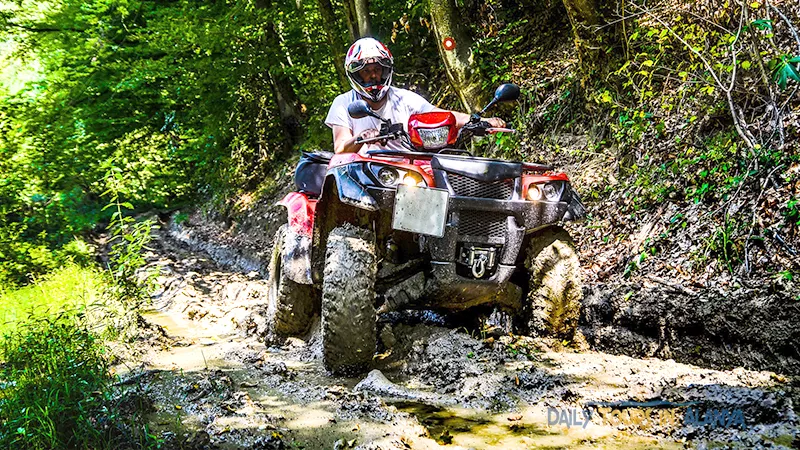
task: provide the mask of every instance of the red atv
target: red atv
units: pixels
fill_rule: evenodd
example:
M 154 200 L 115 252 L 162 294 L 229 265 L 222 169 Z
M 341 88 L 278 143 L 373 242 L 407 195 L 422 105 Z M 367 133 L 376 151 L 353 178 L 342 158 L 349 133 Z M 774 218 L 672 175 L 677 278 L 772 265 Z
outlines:
M 528 333 L 571 337 L 577 325 L 582 294 L 578 273 L 579 262 L 569 234 L 556 223 L 582 218 L 586 211 L 566 176 L 545 165 L 477 157 L 457 147 L 471 137 L 509 129 L 493 129 L 476 114 L 457 132 L 455 117 L 447 111 L 416 114 L 409 119 L 408 131 L 377 116 L 364 101 L 356 101 L 347 108 L 353 118 L 372 116 L 382 120 L 381 135 L 363 142 L 401 140 L 410 151 L 371 150 L 364 156 L 357 154 L 304 153 L 294 176 L 298 191 L 290 193 L 279 203 L 288 209 L 288 223 L 277 232 L 270 268 L 269 314 L 275 336 L 295 335 L 307 331 L 315 312 L 321 311 L 324 367 L 335 373 L 350 373 L 368 368 L 376 349 L 376 316 L 381 313 L 405 309 L 434 309 L 460 311 L 482 305 L 513 312 Z M 511 83 L 498 87 L 494 98 L 482 113 L 495 103 L 518 99 L 520 89 Z

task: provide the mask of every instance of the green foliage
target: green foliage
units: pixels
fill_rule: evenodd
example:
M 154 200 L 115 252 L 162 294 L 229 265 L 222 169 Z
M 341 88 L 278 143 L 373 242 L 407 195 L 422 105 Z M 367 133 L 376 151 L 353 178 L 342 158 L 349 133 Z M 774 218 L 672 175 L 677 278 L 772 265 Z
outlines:
M 98 269 L 83 267 L 73 264 L 68 264 L 43 277 L 35 279 L 32 284 L 19 289 L 0 292 L 0 336 L 17 328 L 19 324 L 29 317 L 46 317 L 53 316 L 64 310 L 83 310 L 102 302 L 103 293 L 106 288 L 106 283 L 102 273 Z
M 666 200 L 686 200 L 696 203 L 712 203 L 726 198 L 743 180 L 742 171 L 746 169 L 745 162 L 736 160 L 740 147 L 733 132 L 723 132 L 710 137 L 698 147 L 688 147 L 664 162 L 658 163 L 649 157 L 643 158 L 640 164 L 632 167 L 634 174 L 632 186 L 638 189 L 639 193 L 633 200 L 634 208 L 637 209 L 664 202 Z
M 789 270 L 785 270 L 776 274 L 776 278 L 787 281 L 792 281 L 794 278 L 794 274 Z
M 729 273 L 734 274 L 734 265 L 741 263 L 742 246 L 736 241 L 735 237 L 738 233 L 737 226 L 732 222 L 727 222 L 722 226 L 716 227 L 711 234 L 705 241 L 706 248 L 710 255 L 722 263 Z
M 800 226 L 800 198 L 794 197 L 788 200 L 786 204 L 785 209 L 783 213 L 784 215 L 790 223 L 794 223 L 795 225 Z
M 66 307 L 58 315 L 44 315 L 33 313 L 11 330 L 5 331 L 0 340 L 0 447 L 11 450 L 80 449 L 144 449 L 159 448 L 163 442 L 151 433 L 141 419 L 143 413 L 148 412 L 148 406 L 142 402 L 139 394 L 115 388 L 109 370 L 110 356 L 102 341 L 87 326 L 87 316 Z
M 109 385 L 107 351 L 91 332 L 79 324 L 82 317 L 69 314 L 62 314 L 53 318 L 33 319 L 24 323 L 15 332 L 6 335 L 0 342 L 0 357 L 4 362 L 0 369 L 0 446 L 9 449 L 110 448 L 104 424 L 109 418 L 104 406 Z
M 786 89 L 787 83 L 790 79 L 800 83 L 800 73 L 797 67 L 800 62 L 800 55 L 794 57 L 790 57 L 786 55 L 782 55 L 775 65 L 773 76 L 775 80 L 781 89 Z
M 497 31 L 485 33 L 476 41 L 475 48 L 476 59 L 483 75 L 482 80 L 482 87 L 484 91 L 489 92 L 500 83 L 513 81 L 511 67 L 515 59 L 517 60 L 521 57 L 514 50 L 520 48 L 520 42 L 527 37 L 521 31 L 525 29 L 529 19 L 520 19 L 514 20 L 508 17 L 508 22 L 498 24 Z
M 773 28 L 772 21 L 768 19 L 759 19 L 751 22 L 750 26 L 751 26 L 759 30 L 766 31 L 772 31 Z
M 134 206 L 121 200 L 119 188 L 125 178 L 120 170 L 111 170 L 106 177 L 110 189 L 102 195 L 109 197 L 110 202 L 104 209 L 112 208 L 113 212 L 111 217 L 110 232 L 111 236 L 109 240 L 111 245 L 109 269 L 114 282 L 113 296 L 124 304 L 124 311 L 137 311 L 149 298 L 149 294 L 153 286 L 155 273 L 139 273 L 146 263 L 143 253 L 151 239 L 151 235 L 154 225 L 152 220 L 137 221 L 132 217 L 124 214 L 123 210 L 132 210 Z
M 174 218 L 174 222 L 179 225 L 184 223 L 185 222 L 189 219 L 189 215 L 186 213 L 181 213 L 183 212 L 176 214 Z

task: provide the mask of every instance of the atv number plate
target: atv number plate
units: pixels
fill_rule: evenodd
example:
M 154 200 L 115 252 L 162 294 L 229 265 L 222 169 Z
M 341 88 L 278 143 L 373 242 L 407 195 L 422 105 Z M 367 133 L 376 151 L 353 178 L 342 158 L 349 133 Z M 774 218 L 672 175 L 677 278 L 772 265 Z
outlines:
M 449 199 L 449 194 L 447 190 L 408 186 L 401 183 L 397 188 L 394 209 L 392 228 L 398 230 L 439 237 L 444 235 Z

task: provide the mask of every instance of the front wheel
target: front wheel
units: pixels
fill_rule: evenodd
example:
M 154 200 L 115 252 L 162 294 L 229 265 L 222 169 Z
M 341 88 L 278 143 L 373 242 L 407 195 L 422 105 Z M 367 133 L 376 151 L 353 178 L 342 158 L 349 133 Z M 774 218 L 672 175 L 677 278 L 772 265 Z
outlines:
M 351 374 L 361 372 L 368 368 L 376 348 L 375 282 L 377 273 L 377 261 L 374 237 L 371 232 L 346 224 L 331 231 L 328 237 L 323 284 L 322 319 L 323 361 L 325 368 L 336 374 Z
M 572 240 L 567 231 L 562 228 L 553 226 L 536 233 L 531 239 L 525 264 L 530 273 L 529 291 L 526 303 L 526 316 L 529 332 L 537 336 L 548 336 L 571 340 L 574 336 L 577 328 L 582 298 L 582 288 L 580 278 L 580 266 L 579 259 Z

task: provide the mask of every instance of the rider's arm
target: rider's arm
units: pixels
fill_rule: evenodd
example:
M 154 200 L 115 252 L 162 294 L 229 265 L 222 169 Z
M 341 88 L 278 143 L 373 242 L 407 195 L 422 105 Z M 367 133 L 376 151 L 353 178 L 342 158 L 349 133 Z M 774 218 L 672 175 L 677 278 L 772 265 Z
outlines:
M 332 128 L 333 133 L 334 153 L 357 153 L 364 144 L 356 143 L 357 138 L 367 139 L 378 135 L 378 131 L 374 129 L 369 129 L 364 131 L 358 136 L 353 136 L 351 129 L 343 126 L 333 125 Z

